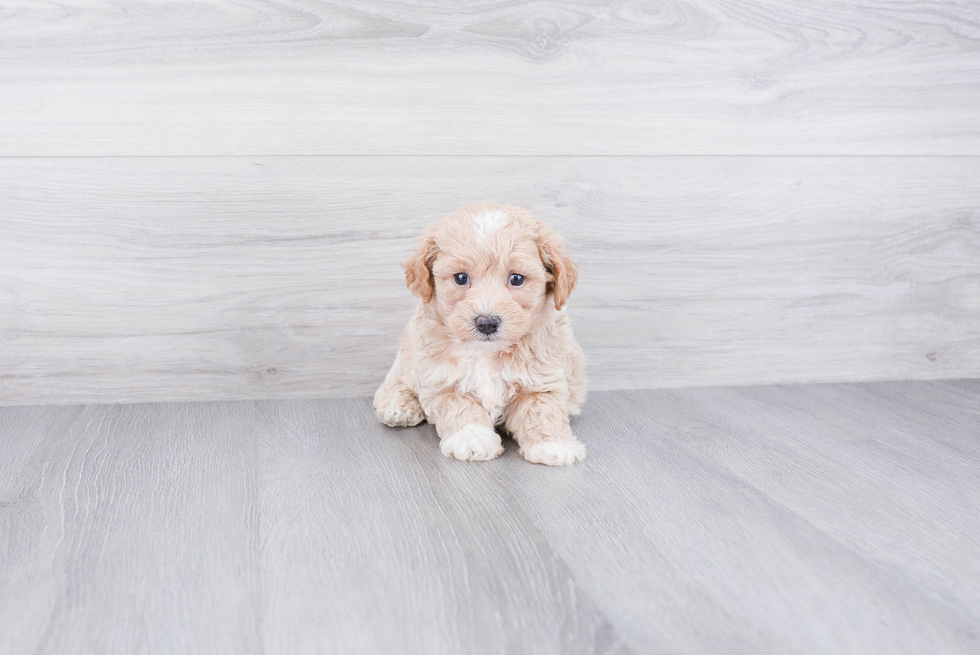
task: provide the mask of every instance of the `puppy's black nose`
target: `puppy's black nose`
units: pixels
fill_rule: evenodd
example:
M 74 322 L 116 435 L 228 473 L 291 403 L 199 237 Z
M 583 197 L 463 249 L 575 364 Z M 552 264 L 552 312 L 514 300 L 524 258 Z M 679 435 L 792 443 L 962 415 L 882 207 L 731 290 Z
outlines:
M 480 315 L 475 318 L 475 324 L 478 331 L 486 335 L 490 335 L 496 332 L 500 324 L 500 318 L 497 316 Z

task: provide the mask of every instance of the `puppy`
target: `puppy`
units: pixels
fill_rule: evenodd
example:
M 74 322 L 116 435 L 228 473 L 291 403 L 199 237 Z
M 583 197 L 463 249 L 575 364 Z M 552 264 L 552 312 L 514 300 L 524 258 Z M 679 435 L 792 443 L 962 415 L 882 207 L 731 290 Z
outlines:
M 586 449 L 570 430 L 569 416 L 578 414 L 586 395 L 583 356 L 563 308 L 576 282 L 577 268 L 563 250 L 560 238 L 528 211 L 517 207 L 487 203 L 465 206 L 445 216 L 425 232 L 418 249 L 405 266 L 407 286 L 419 300 L 415 314 L 407 324 L 396 359 L 373 401 L 378 418 L 388 426 L 414 426 L 425 420 L 435 424 L 444 456 L 473 461 L 494 459 L 504 451 L 496 427 L 504 427 L 518 442 L 521 456 L 531 462 L 555 466 L 569 465 L 585 459 Z

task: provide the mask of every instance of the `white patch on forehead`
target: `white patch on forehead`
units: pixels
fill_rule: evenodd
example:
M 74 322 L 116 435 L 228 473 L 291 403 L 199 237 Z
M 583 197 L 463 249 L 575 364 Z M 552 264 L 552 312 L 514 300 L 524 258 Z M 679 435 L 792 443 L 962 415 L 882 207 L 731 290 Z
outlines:
M 507 219 L 507 215 L 506 211 L 499 209 L 485 208 L 473 215 L 473 220 L 477 228 L 478 234 L 484 238 L 488 238 L 504 225 Z

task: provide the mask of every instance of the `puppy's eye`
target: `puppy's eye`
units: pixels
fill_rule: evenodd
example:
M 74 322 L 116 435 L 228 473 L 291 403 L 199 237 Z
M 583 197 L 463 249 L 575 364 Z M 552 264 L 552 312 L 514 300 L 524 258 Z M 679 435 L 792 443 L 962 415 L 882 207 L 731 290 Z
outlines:
M 524 275 L 516 274 L 511 274 L 509 278 L 509 283 L 513 286 L 520 286 L 524 283 L 525 279 Z
M 465 286 L 469 281 L 469 276 L 465 273 L 458 273 L 453 276 L 453 278 L 456 284 L 460 286 Z

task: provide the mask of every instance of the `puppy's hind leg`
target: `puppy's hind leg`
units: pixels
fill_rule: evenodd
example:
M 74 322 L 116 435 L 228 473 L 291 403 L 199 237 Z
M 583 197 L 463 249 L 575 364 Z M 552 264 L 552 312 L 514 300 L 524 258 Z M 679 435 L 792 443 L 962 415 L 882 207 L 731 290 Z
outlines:
M 407 427 L 417 425 L 423 421 L 426 417 L 416 394 L 402 379 L 402 372 L 405 361 L 404 349 L 400 349 L 395 361 L 383 383 L 374 396 L 374 406 L 377 417 L 384 424 L 393 427 Z
M 386 425 L 393 427 L 408 427 L 417 425 L 425 420 L 425 415 L 416 395 L 406 385 L 397 385 L 391 389 L 380 388 L 375 396 L 375 411 L 380 421 Z
M 567 357 L 567 381 L 569 396 L 566 404 L 568 412 L 572 417 L 580 414 L 582 405 L 585 401 L 587 393 L 586 386 L 584 358 L 578 343 L 572 340 L 572 347 Z

